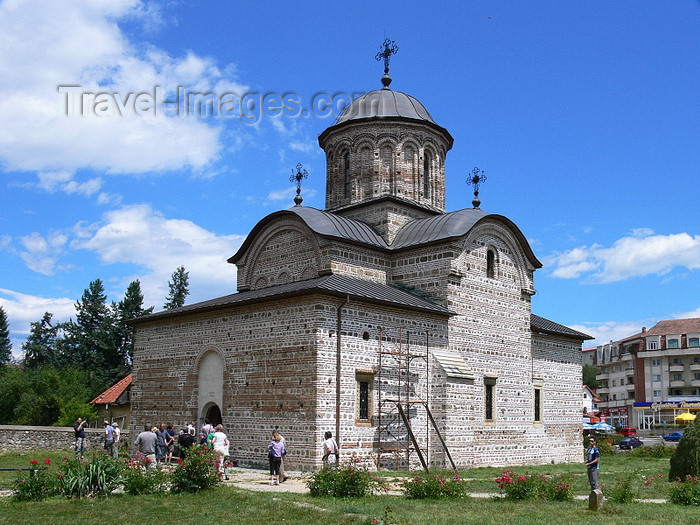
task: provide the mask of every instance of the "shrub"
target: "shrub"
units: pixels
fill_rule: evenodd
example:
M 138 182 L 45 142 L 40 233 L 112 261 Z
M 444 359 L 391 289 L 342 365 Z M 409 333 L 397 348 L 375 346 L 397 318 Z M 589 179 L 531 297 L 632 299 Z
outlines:
M 638 497 L 638 491 L 634 488 L 633 484 L 635 480 L 639 475 L 637 471 L 618 477 L 609 494 L 609 500 L 614 503 L 628 503 L 633 502 L 636 497 Z
M 633 457 L 658 458 L 671 458 L 676 447 L 671 446 L 667 446 L 663 443 L 658 443 L 652 446 L 644 446 L 638 447 L 629 452 L 629 455 Z
M 696 419 L 693 423 L 690 424 L 684 432 L 683 436 L 676 447 L 670 461 L 669 479 L 670 481 L 686 479 L 688 475 L 695 477 L 700 477 L 700 419 Z
M 122 482 L 125 493 L 132 495 L 138 495 L 159 493 L 163 493 L 167 490 L 167 486 L 169 481 L 169 475 L 166 471 L 153 468 L 147 470 L 147 458 L 141 455 L 137 455 L 137 457 L 128 461 L 122 473 Z
M 33 473 L 30 471 L 21 470 L 19 476 L 14 484 L 13 500 L 18 501 L 39 501 L 58 493 L 58 486 L 55 474 L 47 470 L 38 470 Z M 43 460 L 47 468 L 51 463 L 50 459 Z M 29 464 L 34 465 L 39 464 L 38 460 L 31 460 Z
M 671 487 L 669 501 L 672 503 L 686 505 L 700 505 L 700 478 L 688 475 L 683 482 L 677 482 Z
M 190 448 L 186 457 L 179 462 L 172 475 L 172 484 L 171 491 L 175 493 L 196 493 L 215 486 L 220 482 L 220 475 L 217 467 L 219 458 L 212 449 L 205 445 L 198 445 Z
M 119 485 L 122 463 L 102 453 L 95 453 L 89 461 L 82 461 L 77 458 L 67 459 L 62 466 L 58 476 L 60 489 L 65 496 L 81 498 L 95 496 L 108 496 Z
M 505 469 L 500 477 L 495 480 L 506 499 L 515 500 L 540 499 L 551 501 L 572 501 L 574 497 L 572 485 L 569 481 L 560 476 L 556 476 L 549 478 L 545 476 L 517 475 L 512 469 Z
M 361 497 L 371 494 L 383 486 L 380 479 L 371 475 L 367 468 L 360 466 L 360 459 L 353 456 L 348 462 L 338 467 L 325 465 L 321 470 L 313 474 L 307 484 L 309 488 L 310 495 L 320 497 L 342 497 L 346 498 Z
M 403 489 L 407 497 L 413 499 L 454 499 L 466 497 L 466 486 L 464 482 L 456 472 L 451 478 L 440 474 L 421 472 L 403 483 Z

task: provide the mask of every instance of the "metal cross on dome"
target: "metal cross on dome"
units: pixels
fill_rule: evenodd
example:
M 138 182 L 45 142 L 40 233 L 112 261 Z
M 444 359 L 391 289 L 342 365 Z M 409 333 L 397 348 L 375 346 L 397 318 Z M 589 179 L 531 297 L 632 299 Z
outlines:
M 466 180 L 467 185 L 474 185 L 474 198 L 472 201 L 474 208 L 479 208 L 481 202 L 478 197 L 479 193 L 479 185 L 486 181 L 485 172 L 480 170 L 477 166 L 471 172 L 472 176 Z
M 386 38 L 380 48 L 380 52 L 376 53 L 375 59 L 379 61 L 383 60 L 384 64 L 384 75 L 382 78 L 382 82 L 385 87 L 388 87 L 391 82 L 391 77 L 388 76 L 389 68 L 390 58 L 392 54 L 396 54 L 399 49 L 395 44 L 393 40 Z
M 300 206 L 303 199 L 300 194 L 301 190 L 301 181 L 308 177 L 308 173 L 306 169 L 303 169 L 303 165 L 299 162 L 296 166 L 296 174 L 293 168 L 289 181 L 296 184 L 296 195 L 294 198 L 295 206 Z

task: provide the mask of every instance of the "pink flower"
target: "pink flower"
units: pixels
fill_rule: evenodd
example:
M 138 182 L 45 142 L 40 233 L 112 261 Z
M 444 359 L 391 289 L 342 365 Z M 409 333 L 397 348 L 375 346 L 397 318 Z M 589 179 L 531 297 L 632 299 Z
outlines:
M 520 476 L 518 476 L 518 482 L 525 482 L 527 479 L 527 477 L 522 475 Z
M 651 482 L 652 481 L 648 480 L 646 481 L 645 481 L 644 485 L 647 486 L 651 484 Z
M 656 475 L 660 478 L 661 478 L 665 475 L 663 473 L 659 473 Z
M 44 460 L 44 464 L 48 466 L 49 465 L 51 465 L 51 459 L 49 458 L 45 458 Z
M 36 465 L 38 464 L 38 460 L 34 459 L 30 461 L 30 464 L 35 465 Z

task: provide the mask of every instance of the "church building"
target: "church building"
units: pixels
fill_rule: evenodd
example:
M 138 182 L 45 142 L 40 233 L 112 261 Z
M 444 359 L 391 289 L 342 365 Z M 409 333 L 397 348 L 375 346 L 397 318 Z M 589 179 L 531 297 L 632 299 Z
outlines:
M 330 430 L 341 446 L 341 461 L 353 454 L 381 468 L 432 467 L 444 468 L 579 461 L 582 453 L 581 395 L 582 381 L 581 347 L 586 335 L 531 313 L 534 273 L 541 265 L 520 229 L 508 217 L 483 211 L 478 197 L 479 169 L 472 172 L 476 190 L 472 208 L 448 212 L 445 208 L 445 160 L 454 140 L 415 97 L 390 88 L 387 53 L 382 88 L 358 97 L 318 139 L 326 155 L 326 209 L 303 206 L 299 186 L 304 172 L 298 167 L 296 206 L 262 217 L 230 262 L 237 267 L 237 293 L 134 319 L 135 337 L 131 399 L 133 428 L 149 423 L 222 422 L 229 437 L 232 457 L 242 466 L 261 466 L 267 462 L 267 446 L 273 429 L 278 426 L 287 443 L 286 469 L 312 470 L 321 467 L 323 433 Z

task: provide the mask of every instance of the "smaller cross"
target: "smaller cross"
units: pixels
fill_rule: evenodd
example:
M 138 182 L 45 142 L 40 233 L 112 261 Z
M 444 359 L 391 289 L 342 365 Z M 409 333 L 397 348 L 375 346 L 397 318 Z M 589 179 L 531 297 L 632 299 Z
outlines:
M 390 58 L 392 54 L 396 54 L 399 49 L 395 44 L 393 40 L 386 38 L 383 43 L 380 47 L 380 52 L 376 53 L 375 59 L 379 61 L 383 60 L 384 64 L 384 75 L 382 79 L 382 82 L 386 88 L 391 82 L 391 77 L 388 76 L 389 68 Z
M 479 185 L 486 181 L 485 172 L 480 170 L 477 166 L 471 172 L 472 176 L 466 180 L 467 185 L 474 185 L 474 198 L 472 201 L 474 208 L 479 208 L 481 202 L 478 197 L 479 193 Z
M 303 165 L 299 162 L 296 167 L 296 174 L 293 168 L 289 181 L 296 184 L 296 195 L 294 199 L 295 206 L 300 206 L 303 199 L 300 194 L 301 190 L 301 181 L 308 177 L 308 173 L 306 169 L 303 169 Z

